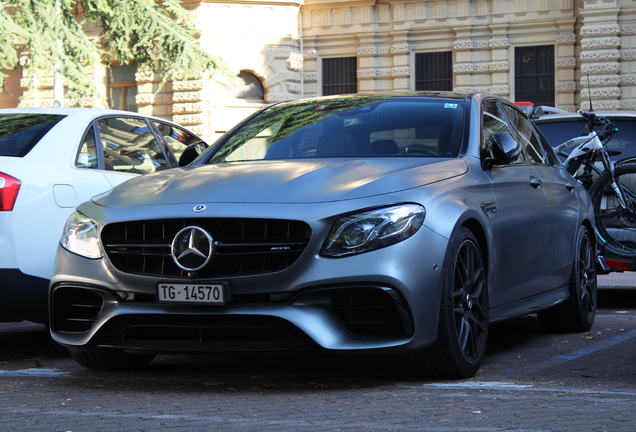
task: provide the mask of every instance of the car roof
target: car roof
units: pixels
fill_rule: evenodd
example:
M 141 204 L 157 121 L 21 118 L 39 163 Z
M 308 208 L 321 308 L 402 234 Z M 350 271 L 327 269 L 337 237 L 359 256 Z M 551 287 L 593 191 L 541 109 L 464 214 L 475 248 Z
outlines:
M 567 121 L 577 121 L 582 120 L 582 116 L 577 113 L 571 113 L 567 114 L 551 114 L 543 116 L 537 119 L 535 119 L 535 123 L 539 124 L 544 123 L 553 123 Z M 628 118 L 636 118 L 636 111 L 629 110 L 617 111 L 595 111 L 594 113 L 598 116 L 606 117 L 611 119 Z
M 37 114 L 58 115 L 62 115 L 70 117 L 80 117 L 84 119 L 97 118 L 97 117 L 115 115 L 115 116 L 142 117 L 157 120 L 173 124 L 173 122 L 162 118 L 151 116 L 129 111 L 95 108 L 73 107 L 44 107 L 40 108 L 10 108 L 0 109 L 0 115 L 5 114 Z

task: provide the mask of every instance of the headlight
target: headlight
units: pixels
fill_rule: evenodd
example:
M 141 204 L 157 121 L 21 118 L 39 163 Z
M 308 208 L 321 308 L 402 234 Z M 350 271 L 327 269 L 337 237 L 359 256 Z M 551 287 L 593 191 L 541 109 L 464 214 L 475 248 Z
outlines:
M 100 246 L 99 236 L 96 222 L 79 212 L 75 211 L 69 217 L 66 222 L 60 243 L 66 249 L 71 252 L 84 257 L 94 259 L 102 257 Z
M 341 218 L 335 222 L 320 254 L 329 257 L 339 257 L 357 254 L 381 248 L 397 243 L 408 238 L 417 232 L 423 223 L 425 216 L 425 210 L 422 206 L 414 204 L 407 204 L 374 210 Z

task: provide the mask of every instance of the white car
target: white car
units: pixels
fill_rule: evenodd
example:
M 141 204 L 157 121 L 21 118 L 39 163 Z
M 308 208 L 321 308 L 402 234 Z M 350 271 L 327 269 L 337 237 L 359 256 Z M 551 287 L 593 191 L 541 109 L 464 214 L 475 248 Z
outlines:
M 54 257 L 66 219 L 76 206 L 92 197 L 138 175 L 185 165 L 194 159 L 208 145 L 197 136 L 184 128 L 162 119 L 130 112 L 81 108 L 0 109 L 0 321 L 20 321 L 47 322 L 48 285 L 54 270 Z

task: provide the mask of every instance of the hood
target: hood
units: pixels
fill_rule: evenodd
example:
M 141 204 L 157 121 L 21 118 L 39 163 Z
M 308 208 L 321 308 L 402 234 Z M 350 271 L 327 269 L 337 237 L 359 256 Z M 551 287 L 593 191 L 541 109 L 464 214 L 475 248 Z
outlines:
M 94 198 L 94 203 L 109 207 L 122 207 L 146 205 L 221 203 L 314 203 L 353 199 L 385 194 L 426 185 L 464 174 L 467 170 L 467 164 L 461 159 L 389 158 L 370 158 L 366 159 L 344 159 L 301 161 L 264 161 L 245 163 L 235 163 L 178 168 L 138 177 L 122 183 L 107 193 Z

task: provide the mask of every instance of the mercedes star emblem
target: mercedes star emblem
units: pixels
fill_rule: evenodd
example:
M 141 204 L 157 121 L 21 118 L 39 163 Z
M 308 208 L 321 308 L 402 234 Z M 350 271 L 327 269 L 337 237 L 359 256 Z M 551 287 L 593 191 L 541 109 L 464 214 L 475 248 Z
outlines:
M 171 254 L 174 261 L 181 269 L 192 272 L 197 271 L 203 268 L 208 264 L 212 257 L 214 247 L 212 238 L 210 234 L 201 228 L 194 226 L 189 226 L 179 231 L 172 241 Z
M 206 210 L 206 205 L 202 205 L 197 205 L 193 208 L 193 212 L 197 213 Z

